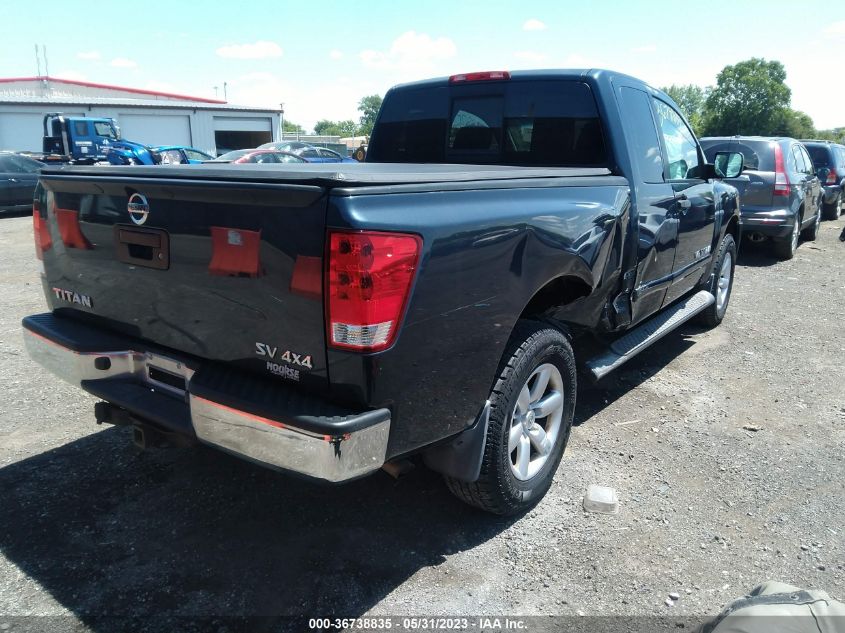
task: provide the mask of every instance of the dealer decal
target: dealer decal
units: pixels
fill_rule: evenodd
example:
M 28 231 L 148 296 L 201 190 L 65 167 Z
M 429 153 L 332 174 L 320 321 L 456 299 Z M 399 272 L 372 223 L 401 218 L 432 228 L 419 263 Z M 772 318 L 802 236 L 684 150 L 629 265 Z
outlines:
M 91 296 L 56 287 L 51 288 L 57 299 L 66 302 L 83 306 L 89 308 L 93 308 L 93 304 Z
M 313 367 L 311 355 L 304 355 L 295 353 L 288 350 L 279 350 L 279 348 L 263 343 L 255 342 L 255 352 L 257 356 L 267 359 L 266 366 L 267 370 L 274 374 L 287 379 L 296 381 L 300 380 L 300 368 L 311 370 Z

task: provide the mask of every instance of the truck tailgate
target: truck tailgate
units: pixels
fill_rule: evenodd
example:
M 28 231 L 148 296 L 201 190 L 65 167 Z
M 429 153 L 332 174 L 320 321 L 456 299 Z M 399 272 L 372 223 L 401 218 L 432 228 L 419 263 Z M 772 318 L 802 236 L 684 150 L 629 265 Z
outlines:
M 322 280 L 327 192 L 321 186 L 244 181 L 219 181 L 108 175 L 43 174 L 37 199 L 45 290 L 52 310 L 201 358 L 232 363 L 243 368 L 319 390 L 327 386 Z

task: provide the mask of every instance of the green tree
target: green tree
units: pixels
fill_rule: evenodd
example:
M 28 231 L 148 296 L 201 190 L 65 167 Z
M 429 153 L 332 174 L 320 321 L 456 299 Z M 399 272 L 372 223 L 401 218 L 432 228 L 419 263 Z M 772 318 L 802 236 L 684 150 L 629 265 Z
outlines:
M 319 135 L 348 137 L 355 136 L 358 131 L 358 126 L 353 120 L 338 121 L 324 120 L 317 121 L 314 127 L 315 134 Z
M 787 108 L 783 113 L 779 124 L 772 134 L 782 136 L 786 136 L 799 139 L 804 138 L 816 138 L 816 132 L 812 118 L 803 112 Z
M 705 100 L 703 120 L 703 132 L 707 135 L 773 135 L 791 118 L 788 114 L 791 92 L 785 84 L 786 73 L 782 62 L 753 58 L 724 68 L 717 77 L 717 85 Z
M 305 132 L 304 128 L 300 125 L 288 120 L 284 120 L 283 125 L 283 131 L 286 133 L 300 133 L 300 134 Z
M 709 88 L 703 88 L 694 84 L 678 85 L 672 85 L 661 89 L 666 93 L 678 104 L 683 114 L 687 117 L 696 134 L 702 133 L 702 120 L 705 102 L 709 92 Z
M 383 98 L 376 94 L 363 97 L 359 102 L 358 109 L 361 113 L 359 134 L 369 136 L 372 132 L 377 116 L 382 104 Z

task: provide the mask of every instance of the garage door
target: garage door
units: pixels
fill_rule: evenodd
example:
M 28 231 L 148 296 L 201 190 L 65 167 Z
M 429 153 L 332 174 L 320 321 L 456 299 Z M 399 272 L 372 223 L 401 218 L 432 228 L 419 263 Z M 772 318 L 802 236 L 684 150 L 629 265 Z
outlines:
M 179 145 L 192 146 L 189 115 L 148 114 L 119 114 L 118 122 L 121 128 L 121 134 L 124 139 L 150 145 Z
M 43 126 L 43 114 L 30 112 L 7 112 L 0 110 L 0 150 L 27 151 L 42 151 Z M 65 116 L 83 116 L 82 113 L 65 112 Z
M 265 117 L 232 117 L 214 116 L 214 130 L 228 132 L 234 131 L 243 132 L 272 132 L 272 119 Z

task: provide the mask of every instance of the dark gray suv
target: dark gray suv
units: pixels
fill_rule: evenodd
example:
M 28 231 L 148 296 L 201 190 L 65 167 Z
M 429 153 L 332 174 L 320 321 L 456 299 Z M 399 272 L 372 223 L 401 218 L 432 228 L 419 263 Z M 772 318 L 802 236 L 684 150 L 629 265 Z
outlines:
M 818 173 L 818 170 L 827 169 L 826 175 L 822 180 L 824 190 L 823 201 L 823 218 L 829 220 L 837 220 L 842 212 L 845 201 L 845 146 L 830 141 L 808 140 L 803 140 L 817 170 L 817 174 L 821 177 L 825 173 Z
M 797 249 L 800 235 L 807 240 L 815 240 L 821 216 L 822 187 L 811 158 L 803 144 L 793 138 L 779 138 L 734 136 L 730 137 L 712 137 L 699 139 L 708 161 L 712 163 L 717 152 L 741 152 L 744 158 L 744 169 L 740 177 L 723 180 L 738 189 L 740 196 L 742 233 L 752 241 L 759 242 L 771 239 L 777 255 L 783 259 L 791 259 Z

